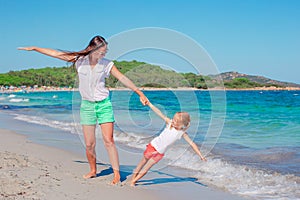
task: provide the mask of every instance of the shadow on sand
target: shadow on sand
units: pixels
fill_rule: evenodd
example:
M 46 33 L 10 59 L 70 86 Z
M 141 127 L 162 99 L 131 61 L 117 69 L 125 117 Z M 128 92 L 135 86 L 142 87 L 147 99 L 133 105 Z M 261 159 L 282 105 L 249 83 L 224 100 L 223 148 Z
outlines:
M 208 186 L 198 181 L 198 179 L 193 177 L 181 177 L 170 174 L 163 172 L 155 170 L 150 170 L 150 172 L 160 174 L 168 177 L 161 178 L 147 179 L 142 179 L 136 183 L 138 184 L 136 185 L 151 185 L 164 184 L 174 182 L 189 182 L 197 184 L 206 187 Z M 120 168 L 121 182 L 126 181 L 132 173 L 134 169 L 137 166 L 124 165 L 120 165 Z M 97 173 L 96 177 L 109 176 L 107 175 L 113 174 L 113 170 L 110 164 L 100 163 L 98 161 L 97 166 L 107 167 L 108 168 L 104 169 Z M 74 162 L 82 164 L 88 164 L 88 162 L 86 161 L 77 161 L 79 160 L 75 161 Z

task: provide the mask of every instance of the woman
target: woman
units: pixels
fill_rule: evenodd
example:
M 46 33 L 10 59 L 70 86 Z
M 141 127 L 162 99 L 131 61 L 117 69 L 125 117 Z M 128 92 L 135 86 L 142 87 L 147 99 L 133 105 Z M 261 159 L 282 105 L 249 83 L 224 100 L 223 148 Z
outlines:
M 75 63 L 79 78 L 79 89 L 82 99 L 80 111 L 80 119 L 83 130 L 86 148 L 86 154 L 90 167 L 90 172 L 82 177 L 87 178 L 91 178 L 95 177 L 97 172 L 96 163 L 96 154 L 95 149 L 96 141 L 95 132 L 97 121 L 100 126 L 102 131 L 104 144 L 108 153 L 114 174 L 114 178 L 111 184 L 116 184 L 120 182 L 119 162 L 118 153 L 113 139 L 114 123 L 114 117 L 111 102 L 109 98 L 109 91 L 105 86 L 105 79 L 111 74 L 127 87 L 132 90 L 140 96 L 140 100 L 144 106 L 148 103 L 147 97 L 124 75 L 117 69 L 113 62 L 104 58 L 107 51 L 107 43 L 103 37 L 99 36 L 95 36 L 90 42 L 88 46 L 83 50 L 76 52 L 67 52 L 55 50 L 47 48 L 34 47 L 21 47 L 17 49 L 21 50 L 34 51 L 69 62 Z

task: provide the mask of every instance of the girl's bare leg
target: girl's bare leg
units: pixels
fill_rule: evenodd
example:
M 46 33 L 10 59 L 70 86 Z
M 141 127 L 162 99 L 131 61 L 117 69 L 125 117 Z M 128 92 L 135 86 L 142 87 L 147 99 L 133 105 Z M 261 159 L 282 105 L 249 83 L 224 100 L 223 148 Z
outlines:
M 111 165 L 112 165 L 113 170 L 114 174 L 114 178 L 111 184 L 116 184 L 120 182 L 120 178 L 119 163 L 118 153 L 116 147 L 113 137 L 113 132 L 114 124 L 111 122 L 107 123 L 105 123 L 100 125 L 101 127 L 104 144 L 107 150 Z
M 96 163 L 96 155 L 95 148 L 96 144 L 95 131 L 96 126 L 94 125 L 84 125 L 82 126 L 83 130 L 85 143 L 86 149 L 86 154 L 90 167 L 90 171 L 88 174 L 84 175 L 83 174 L 83 178 L 87 178 L 85 179 L 96 177 L 97 170 Z
M 135 186 L 135 183 L 143 177 L 150 169 L 155 163 L 156 165 L 156 161 L 151 158 L 148 161 L 140 171 L 131 182 L 130 186 L 131 184 L 131 186 Z
M 131 183 L 133 179 L 134 180 L 137 175 L 147 162 L 149 160 L 144 157 L 142 159 L 134 170 L 133 173 L 131 180 Z

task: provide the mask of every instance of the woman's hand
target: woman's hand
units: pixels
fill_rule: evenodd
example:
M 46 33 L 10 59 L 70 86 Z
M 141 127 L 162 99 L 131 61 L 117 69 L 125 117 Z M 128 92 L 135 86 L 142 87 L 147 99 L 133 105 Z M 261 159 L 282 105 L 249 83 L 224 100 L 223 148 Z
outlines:
M 31 51 L 34 50 L 35 47 L 19 47 L 16 49 L 21 50 Z

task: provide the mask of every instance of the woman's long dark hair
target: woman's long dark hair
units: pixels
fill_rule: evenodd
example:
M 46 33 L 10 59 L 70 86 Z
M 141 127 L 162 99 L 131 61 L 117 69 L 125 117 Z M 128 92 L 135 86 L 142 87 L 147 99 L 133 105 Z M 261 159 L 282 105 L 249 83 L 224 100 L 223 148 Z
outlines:
M 76 52 L 67 52 L 64 54 L 73 56 L 75 57 L 67 62 L 70 62 L 75 63 L 79 57 L 88 55 L 90 53 L 95 50 L 108 44 L 106 40 L 101 36 L 97 36 L 93 37 L 86 48 L 80 51 Z

